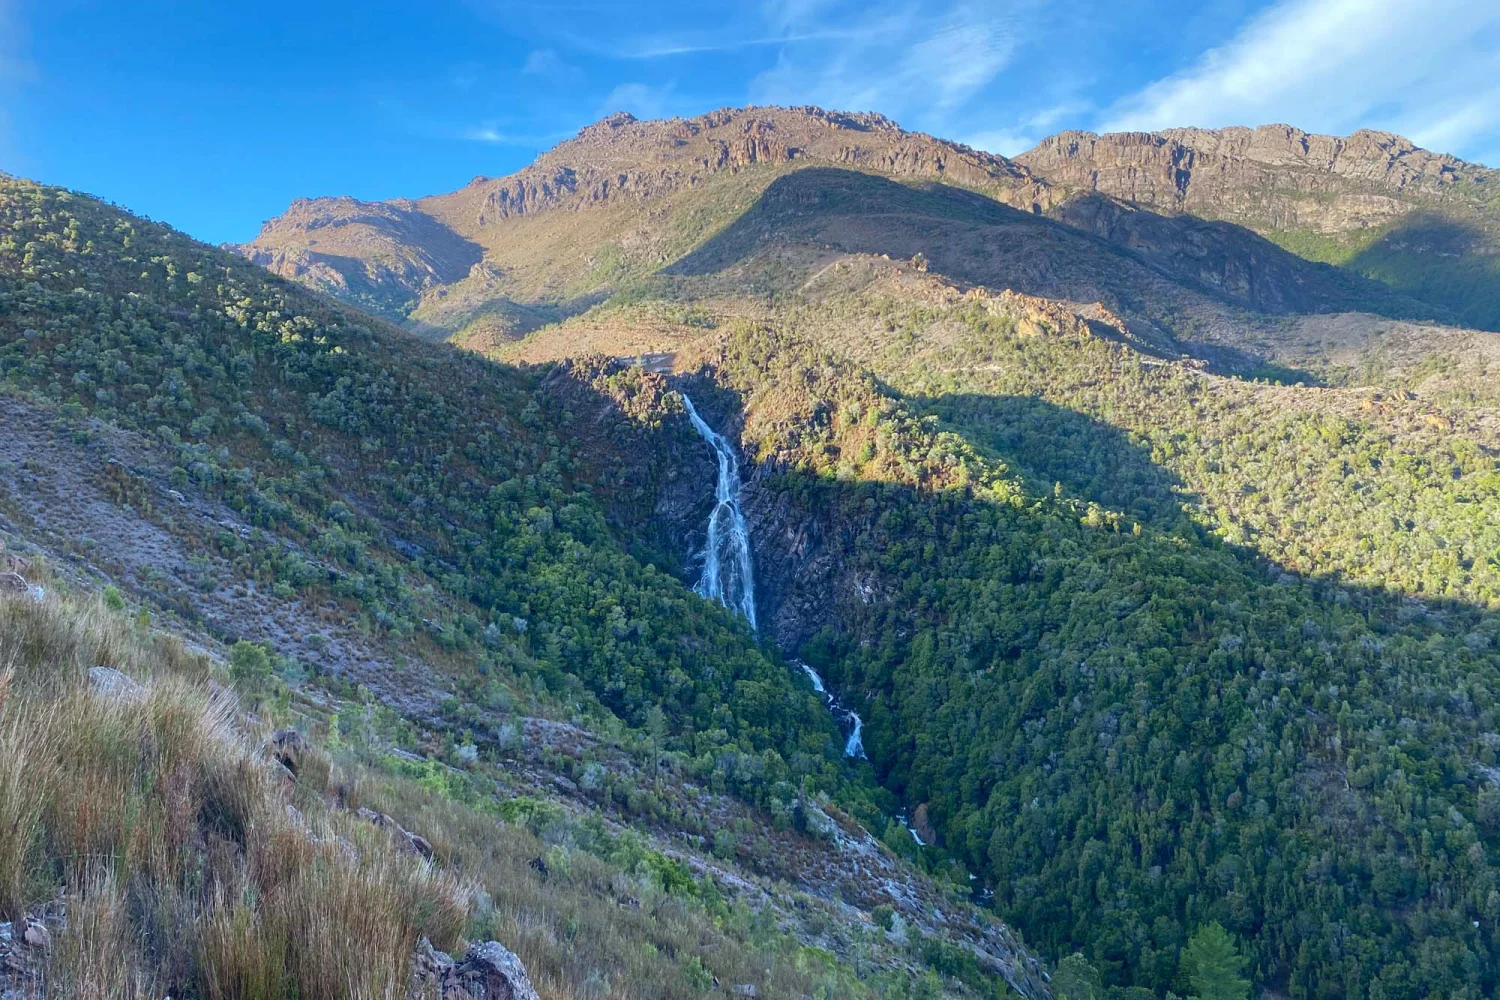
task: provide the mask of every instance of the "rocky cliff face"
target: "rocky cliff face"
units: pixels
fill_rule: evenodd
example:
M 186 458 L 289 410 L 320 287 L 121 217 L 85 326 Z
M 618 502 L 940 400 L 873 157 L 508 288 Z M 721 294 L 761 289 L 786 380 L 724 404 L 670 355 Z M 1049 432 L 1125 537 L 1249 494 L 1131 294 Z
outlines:
M 1045 207 L 1053 202 L 1049 187 L 1009 160 L 920 133 L 907 132 L 882 115 L 833 113 L 816 107 L 784 108 L 723 109 L 696 118 L 640 121 L 625 112 L 609 116 L 539 158 L 533 166 L 501 179 L 476 178 L 465 190 L 421 201 L 422 208 L 462 232 L 471 227 L 491 226 L 515 216 L 558 208 L 580 209 L 622 198 L 648 199 L 685 186 L 696 185 L 712 175 L 764 164 L 781 165 L 796 161 L 853 167 L 902 177 L 940 179 L 993 190 L 1009 205 Z
M 457 191 L 413 201 L 363 202 L 345 198 L 300 200 L 238 251 L 272 271 L 426 331 L 465 331 L 465 343 L 506 343 L 550 320 L 580 312 L 627 281 L 694 262 L 701 275 L 706 252 L 749 237 L 776 242 L 798 227 L 810 245 L 905 257 L 919 252 L 938 270 L 962 281 L 1079 301 L 1107 300 L 1123 287 L 1145 302 L 1172 302 L 1171 315 L 1218 314 L 1222 303 L 1271 313 L 1361 310 L 1492 327 L 1500 321 L 1500 304 L 1488 304 L 1500 248 L 1500 173 L 1419 148 L 1397 135 L 1365 131 L 1340 139 L 1281 126 L 1105 135 L 1066 131 L 1013 161 L 900 127 L 883 116 L 800 108 L 747 108 L 655 122 L 611 114 L 507 177 L 478 177 Z M 1112 255 L 1067 229 L 1082 230 L 1130 253 Z M 1002 235 L 990 227 L 1004 207 L 1017 209 Z M 838 197 L 837 222 L 810 232 Z M 1304 262 L 1299 254 L 1348 266 L 1337 271 Z M 913 188 L 947 195 L 921 199 Z M 1065 222 L 1046 231 L 1031 224 Z
M 1312 134 L 1282 124 L 1255 128 L 1177 129 L 1156 133 L 1059 133 L 1017 158 L 1017 162 L 1053 185 L 1073 191 L 1094 191 L 1158 210 L 1188 213 L 1289 230 L 1300 229 L 1336 233 L 1383 224 L 1423 204 L 1456 196 L 1462 181 L 1500 188 L 1500 174 L 1455 158 L 1421 149 L 1403 137 L 1365 129 L 1345 138 Z
M 1091 192 L 1076 195 L 1052 210 L 1052 216 L 1072 227 L 1093 233 L 1129 250 L 1163 272 L 1207 288 L 1230 301 L 1260 312 L 1275 314 L 1327 312 L 1331 309 L 1403 315 L 1414 307 L 1398 299 L 1389 288 L 1353 273 L 1307 262 L 1241 226 L 1219 221 L 1210 221 L 1188 214 L 1161 214 L 1112 197 Z

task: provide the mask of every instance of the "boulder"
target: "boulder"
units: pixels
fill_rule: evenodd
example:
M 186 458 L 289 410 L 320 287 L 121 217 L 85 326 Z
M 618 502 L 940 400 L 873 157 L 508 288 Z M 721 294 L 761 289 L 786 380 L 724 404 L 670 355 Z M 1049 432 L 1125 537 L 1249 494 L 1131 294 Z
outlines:
M 519 957 L 496 941 L 488 941 L 472 946 L 465 958 L 457 967 L 458 976 L 470 996 L 477 1000 L 540 1000 Z
M 432 860 L 435 853 L 432 844 L 424 837 L 406 830 L 389 816 L 372 809 L 361 807 L 356 810 L 356 815 L 381 829 L 388 831 L 397 843 L 425 860 Z
M 361 807 L 356 810 L 357 817 L 365 820 L 382 829 L 399 830 L 399 825 L 388 815 L 366 807 Z
M 420 835 L 405 830 L 406 841 L 411 851 L 426 860 L 432 860 L 434 856 L 434 848 L 428 840 Z
M 424 937 L 419 943 L 412 965 L 412 974 L 408 997 L 436 998 L 440 1000 L 540 1000 L 520 959 L 497 941 L 489 941 L 473 945 L 461 962 L 436 949 Z
M 12 572 L 0 573 L 0 593 L 27 593 L 31 590 L 26 580 L 18 573 Z
M 267 742 L 267 749 L 271 757 L 283 766 L 293 777 L 297 775 L 302 759 L 312 749 L 305 736 L 294 728 L 285 728 L 274 732 Z
M 90 686 L 95 693 L 108 699 L 120 701 L 134 700 L 144 696 L 145 688 L 135 680 L 118 670 L 107 666 L 95 666 L 88 671 Z
M 24 932 L 23 939 L 26 945 L 44 952 L 50 951 L 52 944 L 51 935 L 45 925 L 36 921 L 29 921 Z

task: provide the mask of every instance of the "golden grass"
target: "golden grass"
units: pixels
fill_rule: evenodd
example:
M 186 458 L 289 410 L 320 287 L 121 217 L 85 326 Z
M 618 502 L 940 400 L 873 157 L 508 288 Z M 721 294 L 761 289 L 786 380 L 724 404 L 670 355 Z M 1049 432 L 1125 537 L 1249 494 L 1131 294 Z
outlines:
M 449 874 L 395 848 L 385 834 L 314 799 L 309 817 L 290 809 L 286 781 L 239 728 L 235 699 L 209 681 L 210 662 L 173 639 L 139 631 L 97 604 L 0 599 L 0 837 L 0 914 L 11 920 L 58 899 L 68 915 L 46 973 L 58 996 L 123 998 L 187 993 L 218 998 L 297 996 L 307 999 L 404 997 L 410 959 L 423 934 L 440 947 L 455 947 L 466 919 L 468 892 Z M 101 694 L 89 686 L 88 669 L 100 665 L 118 668 L 140 687 Z
M 246 733 L 233 696 L 211 680 L 211 664 L 175 639 L 142 631 L 95 603 L 0 599 L 0 806 L 0 920 L 18 917 L 57 900 L 68 916 L 45 974 L 58 995 L 119 998 L 197 996 L 217 1000 L 404 998 L 411 959 L 423 935 L 441 950 L 458 951 L 470 939 L 497 938 L 520 955 L 545 1000 L 686 1000 L 753 983 L 761 996 L 872 996 L 867 986 L 741 906 L 667 892 L 641 864 L 615 863 L 570 844 L 569 824 L 545 831 L 548 841 L 405 778 L 378 773 L 346 756 L 334 761 L 316 747 L 302 756 L 295 785 L 259 748 L 262 736 Z M 370 805 L 432 841 L 439 863 L 424 863 L 350 809 Z M 108 664 L 135 679 L 141 689 L 113 696 L 91 690 L 88 669 Z M 545 878 L 529 863 L 540 855 L 549 859 Z

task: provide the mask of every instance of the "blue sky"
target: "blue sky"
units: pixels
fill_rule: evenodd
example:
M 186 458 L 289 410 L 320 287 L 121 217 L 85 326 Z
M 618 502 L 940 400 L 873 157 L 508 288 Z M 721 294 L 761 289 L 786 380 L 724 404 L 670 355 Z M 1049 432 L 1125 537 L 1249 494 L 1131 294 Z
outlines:
M 138 0 L 0 0 L 0 169 L 98 194 L 210 241 L 246 240 L 298 195 L 348 194 L 373 199 L 451 191 L 477 174 L 503 175 L 601 115 L 623 109 L 642 117 L 696 114 L 725 105 L 816 103 L 830 108 L 882 111 L 907 126 L 1012 155 L 1052 131 L 1286 122 L 1339 135 L 1364 126 L 1401 132 L 1432 148 L 1500 166 L 1500 2 L 1491 0 L 1279 0 L 748 0 L 744 3 L 454 0 L 333 2 Z

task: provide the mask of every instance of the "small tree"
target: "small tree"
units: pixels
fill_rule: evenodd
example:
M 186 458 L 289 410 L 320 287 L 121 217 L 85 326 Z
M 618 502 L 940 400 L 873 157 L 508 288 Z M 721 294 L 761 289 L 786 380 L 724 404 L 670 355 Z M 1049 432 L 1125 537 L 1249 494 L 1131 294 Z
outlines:
M 1060 1000 L 1102 1000 L 1104 993 L 1101 973 L 1080 953 L 1076 953 L 1063 959 L 1058 965 L 1052 977 L 1051 984 L 1054 995 Z
M 269 678 L 271 673 L 271 663 L 266 649 L 262 645 L 240 640 L 230 650 L 230 672 L 233 680 L 253 690 L 257 688 Z
M 1247 960 L 1240 955 L 1231 936 L 1219 923 L 1213 922 L 1199 928 L 1189 940 L 1181 959 L 1182 970 L 1191 985 L 1198 1000 L 1248 1000 L 1252 983 L 1241 976 Z
M 659 761 L 661 746 L 665 738 L 667 729 L 665 714 L 659 706 L 653 705 L 646 710 L 646 728 L 651 740 L 652 754 L 652 761 L 651 765 L 654 784 L 659 791 L 660 785 L 660 778 Z

